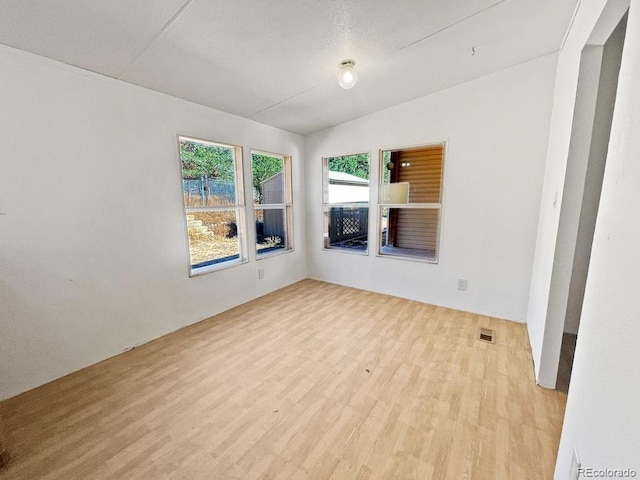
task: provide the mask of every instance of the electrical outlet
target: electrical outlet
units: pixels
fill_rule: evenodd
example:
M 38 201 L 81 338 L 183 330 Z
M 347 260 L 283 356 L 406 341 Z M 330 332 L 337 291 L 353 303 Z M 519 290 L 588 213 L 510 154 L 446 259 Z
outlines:
M 572 456 L 571 461 L 569 479 L 572 480 L 579 480 L 581 464 L 578 453 L 576 448 L 574 447 Z
M 264 271 L 263 269 L 259 269 L 258 272 L 258 279 L 263 279 L 264 277 Z
M 458 279 L 457 288 L 459 290 L 466 291 L 467 289 L 467 280 L 465 279 Z

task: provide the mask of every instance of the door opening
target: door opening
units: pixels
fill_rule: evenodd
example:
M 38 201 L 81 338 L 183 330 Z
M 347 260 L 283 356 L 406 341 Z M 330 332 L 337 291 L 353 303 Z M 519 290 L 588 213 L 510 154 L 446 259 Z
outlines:
M 571 185 L 582 190 L 575 241 L 562 340 L 556 385 L 557 390 L 568 391 L 578 333 L 591 253 L 591 249 L 596 222 L 605 167 L 614 109 L 621 60 L 626 30 L 627 15 L 625 15 L 603 45 L 586 45 L 582 53 L 576 105 L 587 104 L 594 108 L 588 116 L 590 124 L 590 135 L 575 140 L 583 143 L 581 148 L 577 146 L 574 150 L 576 163 L 586 163 L 586 170 L 582 170 L 584 181 L 579 185 Z M 577 172 L 568 167 L 567 176 Z M 592 102 L 582 97 L 592 96 Z M 572 179 L 568 179 L 565 183 L 566 188 Z

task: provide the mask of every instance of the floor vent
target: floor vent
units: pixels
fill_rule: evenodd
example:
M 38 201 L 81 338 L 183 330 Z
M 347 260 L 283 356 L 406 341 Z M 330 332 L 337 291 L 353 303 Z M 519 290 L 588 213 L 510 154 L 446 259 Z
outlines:
M 485 342 L 494 344 L 495 342 L 495 331 L 491 329 L 485 328 L 480 328 L 478 336 L 478 339 Z

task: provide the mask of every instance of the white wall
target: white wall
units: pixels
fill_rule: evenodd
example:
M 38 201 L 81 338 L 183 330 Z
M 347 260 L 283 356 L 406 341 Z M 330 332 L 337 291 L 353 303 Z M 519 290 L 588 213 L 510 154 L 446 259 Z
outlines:
M 567 478 L 573 447 L 579 452 L 583 468 L 633 468 L 640 475 L 640 411 L 638 404 L 640 393 L 640 324 L 638 320 L 640 273 L 640 219 L 638 207 L 640 203 L 640 90 L 640 0 L 631 0 L 607 161 L 593 244 L 577 345 L 555 476 L 558 480 Z M 591 2 L 573 26 L 579 31 L 591 29 L 603 8 L 608 16 L 619 2 Z M 579 44 L 572 44 L 572 55 L 579 55 Z
M 550 55 L 308 136 L 305 144 L 307 196 L 309 273 L 312 278 L 523 322 L 526 314 L 552 101 L 556 56 Z M 370 251 L 368 256 L 322 250 L 322 157 L 370 151 L 372 160 L 371 207 L 378 195 L 379 165 L 378 150 L 433 143 L 446 140 L 444 192 L 440 256 L 438 265 L 376 257 L 377 218 L 372 207 L 370 221 Z M 457 291 L 457 278 L 468 279 L 468 291 Z
M 0 49 L 0 211 L 0 275 L 0 399 L 6 398 L 210 316 L 306 277 L 303 180 L 303 137 L 5 47 Z M 179 134 L 244 146 L 245 186 L 250 193 L 249 148 L 292 155 L 296 251 L 256 262 L 250 242 L 250 263 L 198 277 L 188 278 L 187 240 L 184 224 L 176 138 Z M 265 279 L 257 281 L 257 268 L 264 268 Z

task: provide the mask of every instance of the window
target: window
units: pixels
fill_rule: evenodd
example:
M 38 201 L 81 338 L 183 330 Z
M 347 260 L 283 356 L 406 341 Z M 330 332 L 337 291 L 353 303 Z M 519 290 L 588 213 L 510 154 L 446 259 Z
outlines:
M 258 258 L 270 254 L 292 250 L 292 200 L 291 177 L 291 158 L 283 156 L 252 151 L 252 174 L 253 198 L 256 226 L 256 249 Z
M 338 157 L 323 158 L 323 197 L 324 219 L 324 248 L 363 253 L 368 253 L 369 180 L 369 154 L 358 154 Z
M 422 147 L 408 149 L 381 151 L 381 182 L 379 204 L 380 235 L 378 255 L 401 257 L 438 263 L 439 234 L 441 211 L 443 159 L 444 143 Z
M 178 137 L 179 142 L 185 217 L 188 235 L 190 275 L 195 275 L 217 269 L 224 266 L 246 262 L 246 252 L 244 238 L 245 213 L 242 176 L 242 151 L 240 147 L 226 145 L 184 137 Z

